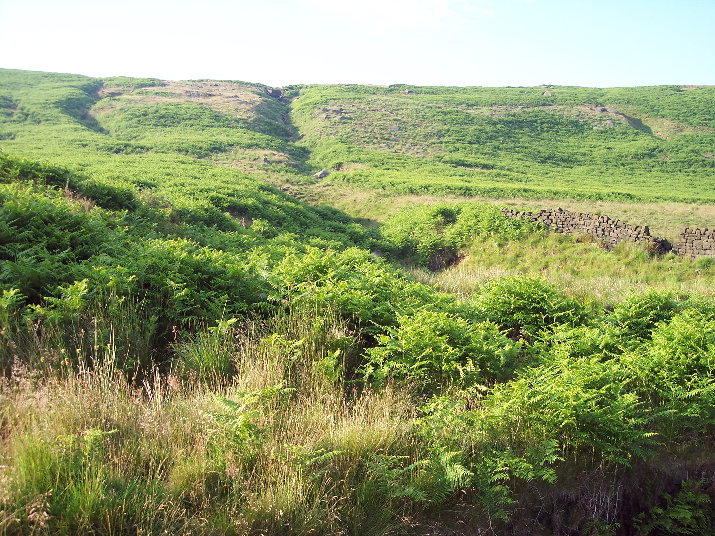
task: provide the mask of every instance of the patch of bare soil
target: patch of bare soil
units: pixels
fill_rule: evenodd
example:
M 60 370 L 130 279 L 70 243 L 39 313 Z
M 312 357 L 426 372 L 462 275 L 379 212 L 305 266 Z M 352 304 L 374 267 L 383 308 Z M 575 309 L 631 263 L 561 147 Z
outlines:
M 147 105 L 157 103 L 189 102 L 202 104 L 222 114 L 235 118 L 251 120 L 257 116 L 256 108 L 267 96 L 260 87 L 233 82 L 199 81 L 167 81 L 161 86 L 131 89 L 109 86 L 104 87 L 98 92 L 102 100 L 90 110 L 89 115 L 96 119 L 102 115 L 119 107 L 123 107 L 128 104 L 141 105 Z

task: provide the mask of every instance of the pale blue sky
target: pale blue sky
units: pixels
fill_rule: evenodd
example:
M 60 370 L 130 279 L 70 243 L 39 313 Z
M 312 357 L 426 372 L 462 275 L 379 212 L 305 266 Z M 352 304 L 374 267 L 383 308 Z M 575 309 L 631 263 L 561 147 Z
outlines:
M 457 85 L 524 85 L 555 84 L 605 87 L 664 84 L 715 84 L 715 0 L 358 0 L 190 0 L 0 0 L 0 67 L 75 73 L 96 76 L 126 75 L 178 79 L 206 78 L 247 80 L 276 86 L 294 83 L 331 83 Z

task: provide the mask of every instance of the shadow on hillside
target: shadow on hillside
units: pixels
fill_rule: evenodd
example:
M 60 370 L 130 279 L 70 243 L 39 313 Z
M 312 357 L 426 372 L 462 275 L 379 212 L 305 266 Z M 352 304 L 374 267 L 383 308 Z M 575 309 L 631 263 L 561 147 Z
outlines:
M 654 135 L 652 129 L 643 123 L 641 120 L 624 114 L 623 116 L 631 127 L 646 134 L 653 136 Z
M 298 130 L 292 120 L 290 104 L 291 99 L 274 95 L 270 92 L 266 92 L 262 96 L 261 102 L 255 108 L 257 115 L 256 119 L 248 126 L 253 130 L 276 137 L 283 142 L 281 150 L 290 156 L 293 168 L 302 173 L 308 173 L 312 170 L 307 164 L 311 152 L 306 148 L 295 144 L 298 138 Z
M 109 132 L 101 126 L 99 122 L 92 116 L 87 112 L 79 117 L 72 117 L 77 121 L 83 126 L 95 132 L 105 135 L 109 135 Z
M 60 110 L 65 114 L 84 127 L 100 134 L 107 135 L 109 134 L 88 111 L 101 99 L 99 92 L 103 86 L 103 82 L 98 82 L 85 87 L 81 88 L 85 95 L 81 97 L 70 97 L 58 103 Z

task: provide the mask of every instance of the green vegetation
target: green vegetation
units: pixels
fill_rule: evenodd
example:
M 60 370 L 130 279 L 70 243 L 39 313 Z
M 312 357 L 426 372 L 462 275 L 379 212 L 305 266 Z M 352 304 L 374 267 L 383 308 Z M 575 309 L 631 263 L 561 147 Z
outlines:
M 408 95 L 403 87 L 310 86 L 302 89 L 294 104 L 294 120 L 306 137 L 302 140 L 312 151 L 312 161 L 319 167 L 338 171 L 328 178 L 330 185 L 342 183 L 397 192 L 532 198 L 563 198 L 623 201 L 669 200 L 713 202 L 715 193 L 712 179 L 715 168 L 715 117 L 712 110 L 715 88 L 683 89 L 676 87 L 598 89 L 563 87 L 533 88 L 411 88 Z M 655 126 L 668 125 L 665 134 Z
M 498 238 L 480 239 L 462 252 L 463 258 L 459 264 L 442 271 L 430 272 L 420 267 L 411 270 L 417 280 L 436 286 L 445 291 L 467 296 L 479 291 L 482 285 L 496 278 L 507 276 L 527 276 L 544 278 L 571 296 L 589 302 L 595 301 L 601 304 L 619 301 L 634 291 L 643 292 L 653 289 L 666 292 L 693 293 L 713 297 L 715 266 L 709 258 L 685 260 L 669 254 L 654 259 L 644 250 L 632 244 L 622 243 L 612 252 L 601 250 L 590 236 L 573 237 L 547 232 L 539 232 L 515 241 L 508 241 Z
M 472 201 L 429 203 L 384 215 L 376 204 L 362 208 L 378 225 L 365 226 L 335 207 L 305 203 L 296 196 L 351 183 L 394 192 L 434 192 L 636 200 L 712 200 L 712 133 L 715 126 L 712 89 L 450 88 L 292 87 L 290 104 L 270 97 L 264 85 L 225 81 L 164 82 L 154 79 L 104 79 L 1 70 L 0 83 L 0 534 L 401 534 L 452 533 L 629 534 L 707 534 L 713 530 L 712 465 L 715 424 L 715 262 L 652 256 L 627 245 L 607 253 L 585 238 L 551 234 L 540 225 L 508 218 L 493 204 Z M 310 174 L 321 167 L 335 171 L 317 184 Z M 626 116 L 594 110 L 617 105 Z
M 505 218 L 497 206 L 471 203 L 469 204 L 445 204 L 424 206 L 406 211 L 399 212 L 387 219 L 382 229 L 382 233 L 388 244 L 398 251 L 402 258 L 412 259 L 420 264 L 427 264 L 433 269 L 442 268 L 462 250 L 478 238 L 497 237 L 511 241 L 518 241 L 543 227 L 525 220 Z

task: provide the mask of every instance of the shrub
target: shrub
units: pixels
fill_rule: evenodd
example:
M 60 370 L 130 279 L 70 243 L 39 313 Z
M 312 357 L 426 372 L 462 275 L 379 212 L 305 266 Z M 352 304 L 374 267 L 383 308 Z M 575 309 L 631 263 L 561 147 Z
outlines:
M 712 534 L 715 529 L 715 514 L 711 498 L 704 489 L 705 485 L 703 481 L 684 480 L 681 484 L 680 490 L 673 495 L 667 493 L 662 496 L 664 505 L 651 508 L 647 513 L 642 513 L 635 518 L 635 525 L 640 534 L 644 536 L 679 536 Z
M 293 305 L 311 310 L 333 309 L 354 328 L 371 335 L 384 332 L 385 327 L 395 325 L 397 314 L 408 314 L 432 304 L 448 312 L 457 310 L 460 306 L 453 297 L 438 293 L 428 286 L 409 281 L 395 269 L 391 267 L 383 260 L 376 258 L 367 251 L 353 248 L 340 252 L 328 252 L 309 247 L 304 255 L 288 254 L 271 272 L 270 279 L 273 290 L 268 299 L 273 302 L 290 301 Z
M 495 236 L 503 240 L 515 240 L 542 227 L 527 220 L 506 217 L 497 206 L 479 203 L 455 203 L 448 204 L 428 205 L 406 209 L 388 218 L 382 229 L 383 237 L 396 253 L 409 260 L 414 260 L 419 264 L 426 265 L 433 269 L 445 268 L 445 263 L 433 262 L 436 256 L 457 258 L 457 252 L 469 244 L 477 237 Z
M 93 180 L 89 180 L 81 183 L 78 188 L 78 192 L 83 196 L 97 203 L 100 207 L 111 210 L 133 210 L 137 208 L 138 204 L 134 189 L 124 184 L 113 184 Z
M 715 322 L 695 311 L 687 310 L 657 325 L 652 333 L 652 340 L 642 347 L 622 357 L 622 362 L 633 379 L 633 387 L 643 399 L 648 401 L 654 415 L 658 415 L 660 433 L 670 436 L 676 435 L 684 429 L 706 430 L 715 423 Z
M 412 315 L 398 316 L 398 327 L 388 329 L 388 334 L 378 336 L 379 345 L 368 350 L 366 354 L 367 363 L 362 367 L 366 377 L 381 380 L 390 377 L 410 380 L 428 392 L 452 384 L 462 387 L 468 387 L 478 383 L 485 383 L 506 377 L 512 369 L 520 347 L 503 335 L 497 326 L 491 322 L 471 323 L 454 315 L 442 312 L 423 311 Z
M 3 262 L 0 271 L 0 285 L 16 287 L 31 300 L 38 301 L 43 294 L 52 292 L 58 285 L 69 283 L 81 277 L 83 262 L 97 255 L 110 252 L 117 247 L 117 239 L 123 235 L 111 228 L 105 214 L 95 212 L 85 213 L 63 198 L 59 192 L 40 186 L 12 186 L 0 184 L 0 258 Z
M 627 387 L 620 365 L 613 360 L 604 362 L 591 357 L 579 358 L 566 357 L 538 367 L 527 369 L 516 380 L 497 385 L 484 401 L 483 425 L 480 430 L 488 437 L 506 439 L 508 447 L 519 451 L 546 440 L 556 441 L 564 450 L 593 452 L 599 458 L 627 465 L 634 458 L 645 458 L 655 443 L 648 427 L 651 417 L 642 407 L 638 396 Z
M 580 304 L 564 295 L 551 286 L 541 280 L 527 277 L 508 277 L 487 284 L 480 296 L 476 300 L 476 307 L 484 317 L 506 330 L 511 337 L 533 341 L 542 331 L 548 331 L 561 324 L 576 324 L 584 318 L 584 310 Z
M 31 181 L 37 184 L 58 187 L 67 187 L 74 188 L 78 181 L 77 177 L 66 169 L 61 167 L 15 157 L 0 152 L 0 183 L 8 183 L 18 181 Z
M 611 317 L 615 325 L 622 330 L 624 337 L 639 340 L 649 338 L 651 331 L 657 323 L 672 318 L 681 307 L 674 294 L 651 291 L 645 294 L 633 295 L 615 306 Z
M 571 326 L 567 324 L 555 326 L 552 334 L 536 345 L 541 353 L 542 358 L 547 354 L 563 357 L 579 358 L 584 357 L 597 357 L 604 360 L 612 358 L 622 353 L 621 338 L 621 332 L 615 327 L 603 321 L 594 325 Z

